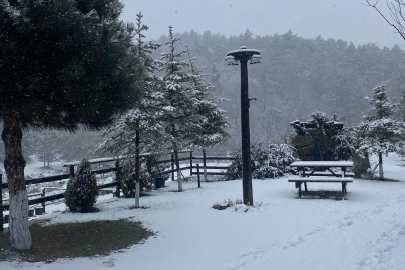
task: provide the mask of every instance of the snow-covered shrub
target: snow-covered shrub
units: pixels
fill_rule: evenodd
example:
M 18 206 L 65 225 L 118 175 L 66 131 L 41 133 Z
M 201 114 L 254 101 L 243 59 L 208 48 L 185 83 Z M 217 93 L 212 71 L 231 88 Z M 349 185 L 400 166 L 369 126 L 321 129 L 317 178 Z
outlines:
M 362 140 L 357 135 L 356 125 L 355 127 L 344 128 L 341 133 L 333 137 L 335 141 L 335 156 L 336 160 L 347 160 L 352 159 L 354 165 L 352 170 L 355 174 L 355 176 L 360 178 L 362 174 L 365 174 L 370 167 L 369 155 L 367 151 L 363 151 L 359 150 Z
M 277 176 L 281 176 L 289 171 L 290 169 L 289 165 L 296 159 L 296 156 L 294 148 L 286 144 L 270 144 L 266 147 L 261 143 L 256 143 L 251 146 L 251 158 L 252 178 L 260 179 L 271 178 Z M 235 159 L 227 171 L 226 178 L 230 180 L 233 179 L 237 179 L 242 177 L 242 152 L 240 147 L 231 154 Z
M 125 198 L 135 198 L 135 164 L 134 160 L 127 159 L 123 163 L 120 173 L 120 179 L 121 187 L 123 194 Z M 146 187 L 151 186 L 151 177 L 147 170 L 147 167 L 145 163 L 140 163 L 140 174 L 139 178 L 140 184 L 140 192 Z
M 312 161 L 317 160 L 349 160 L 354 152 L 352 147 L 353 141 L 353 137 L 348 130 L 343 129 L 343 123 L 336 120 L 339 116 L 335 114 L 334 116 L 328 116 L 325 112 L 316 111 L 307 116 L 309 120 L 302 122 L 298 120 L 291 122 L 291 124 L 294 128 L 297 134 L 293 134 L 290 138 L 290 142 L 297 150 L 297 154 L 300 159 Z
M 91 174 L 91 168 L 90 164 L 84 157 L 78 166 L 77 171 L 74 178 L 70 178 L 67 187 L 64 198 L 65 199 L 65 203 L 71 212 L 88 212 L 92 209 L 93 205 L 96 201 L 97 196 L 99 195 L 99 191 L 97 185 L 95 174 Z

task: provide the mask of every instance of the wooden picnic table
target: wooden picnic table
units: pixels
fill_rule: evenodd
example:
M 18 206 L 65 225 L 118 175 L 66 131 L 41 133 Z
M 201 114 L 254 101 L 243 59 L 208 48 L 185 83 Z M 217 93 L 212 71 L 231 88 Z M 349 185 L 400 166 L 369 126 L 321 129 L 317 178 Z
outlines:
M 297 167 L 300 175 L 288 179 L 288 182 L 294 182 L 296 187 L 299 191 L 299 198 L 301 198 L 301 186 L 304 182 L 305 191 L 308 191 L 307 182 L 327 183 L 331 183 L 336 182 L 342 184 L 342 189 L 343 199 L 347 189 L 346 187 L 348 182 L 353 182 L 353 178 L 347 177 L 353 175 L 353 173 L 347 173 L 347 168 L 353 167 L 353 162 L 349 161 L 296 161 L 289 166 L 293 167 Z M 328 172 L 323 172 L 315 171 L 319 168 L 322 168 Z M 331 169 L 334 168 L 340 168 L 340 172 L 337 172 Z M 310 168 L 309 173 L 304 169 Z
M 300 176 L 306 176 L 317 175 L 319 176 L 321 174 L 317 174 L 316 169 L 320 168 L 324 168 L 325 170 L 329 171 L 330 175 L 336 176 L 336 177 L 340 176 L 345 177 L 346 175 L 347 168 L 353 167 L 353 162 L 351 161 L 295 161 L 289 166 L 292 167 L 297 167 L 297 168 L 299 172 Z M 340 173 L 338 172 L 333 171 L 332 168 L 339 168 L 341 169 Z M 308 173 L 305 170 L 305 168 L 312 168 L 312 171 Z M 322 176 L 326 176 L 328 175 L 324 175 Z

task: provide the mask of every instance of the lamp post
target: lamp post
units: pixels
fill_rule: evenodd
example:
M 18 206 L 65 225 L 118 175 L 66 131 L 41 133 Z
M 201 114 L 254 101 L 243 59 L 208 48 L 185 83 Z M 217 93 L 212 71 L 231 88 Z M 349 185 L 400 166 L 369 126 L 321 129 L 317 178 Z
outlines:
M 225 59 L 228 63 L 228 65 L 237 65 L 240 61 L 241 71 L 241 121 L 242 143 L 242 169 L 243 191 L 243 203 L 253 205 L 253 194 L 251 170 L 250 141 L 249 113 L 250 101 L 248 91 L 248 71 L 247 64 L 249 60 L 251 65 L 252 64 L 260 63 L 261 55 L 260 51 L 253 49 L 248 49 L 243 45 L 239 50 L 229 51 Z

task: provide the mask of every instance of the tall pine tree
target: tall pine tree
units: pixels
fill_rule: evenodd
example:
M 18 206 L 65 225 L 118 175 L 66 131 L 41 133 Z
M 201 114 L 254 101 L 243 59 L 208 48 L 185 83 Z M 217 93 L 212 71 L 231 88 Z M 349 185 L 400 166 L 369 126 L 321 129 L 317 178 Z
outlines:
M 139 180 L 140 168 L 139 157 L 141 149 L 150 152 L 157 152 L 160 144 L 162 143 L 163 131 L 161 121 L 161 111 L 166 101 L 163 97 L 162 89 L 155 73 L 157 70 L 155 63 L 151 56 L 152 51 L 160 47 L 160 44 L 154 43 L 145 43 L 143 40 L 144 36 L 143 32 L 149 29 L 147 26 L 142 24 L 142 19 L 143 15 L 139 13 L 136 20 L 135 36 L 137 43 L 137 55 L 144 67 L 144 72 L 142 78 L 142 92 L 137 103 L 132 104 L 133 108 L 125 114 L 119 117 L 114 124 L 110 126 L 104 131 L 103 136 L 107 137 L 102 146 L 104 151 L 126 155 L 135 155 L 134 173 L 135 177 L 135 207 L 139 208 L 139 197 L 140 185 Z
M 27 223 L 28 198 L 24 178 L 25 160 L 21 150 L 22 128 L 35 127 L 76 131 L 80 125 L 92 129 L 98 129 L 112 122 L 115 114 L 125 112 L 137 98 L 137 79 L 142 67 L 135 54 L 136 50 L 132 44 L 133 32 L 133 24 L 124 24 L 119 18 L 123 5 L 119 0 L 69 0 L 65 1 L 19 0 L 0 0 L 0 113 L 3 123 L 2 139 L 5 146 L 5 156 L 4 165 L 7 176 L 10 198 L 10 221 L 9 229 L 12 250 L 25 250 L 31 248 L 31 238 Z
M 218 106 L 221 102 L 229 100 L 215 96 L 212 96 L 212 90 L 214 86 L 206 81 L 206 75 L 201 68 L 197 68 L 194 62 L 195 58 L 191 57 L 188 45 L 186 48 L 189 64 L 190 74 L 191 74 L 190 87 L 194 92 L 196 98 L 194 102 L 197 113 L 195 120 L 198 124 L 193 131 L 193 137 L 190 139 L 193 146 L 201 147 L 205 153 L 206 147 L 212 147 L 212 146 L 225 143 L 229 136 L 226 130 L 230 127 L 226 114 L 227 113 Z M 207 171 L 204 167 L 204 176 L 206 182 L 207 180 Z
M 163 75 L 159 79 L 163 85 L 164 96 L 168 105 L 163 108 L 163 119 L 165 133 L 170 144 L 167 149 L 173 149 L 176 165 L 178 186 L 178 190 L 182 192 L 182 180 L 180 174 L 180 170 L 178 158 L 178 151 L 191 146 L 191 138 L 194 134 L 193 131 L 197 129 L 199 124 L 196 105 L 197 100 L 196 92 L 193 87 L 190 87 L 190 83 L 193 76 L 189 74 L 187 69 L 189 64 L 188 61 L 182 59 L 182 55 L 187 52 L 185 50 L 177 51 L 177 47 L 178 37 L 174 37 L 171 26 L 169 26 L 169 40 L 165 43 L 170 48 L 168 52 L 161 53 L 161 58 L 157 62 Z

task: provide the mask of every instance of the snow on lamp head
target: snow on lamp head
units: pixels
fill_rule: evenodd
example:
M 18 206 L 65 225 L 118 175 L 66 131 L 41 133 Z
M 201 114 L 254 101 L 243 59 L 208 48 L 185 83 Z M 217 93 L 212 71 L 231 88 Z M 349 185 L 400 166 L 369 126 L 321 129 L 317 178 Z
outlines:
M 237 65 L 238 61 L 251 61 L 250 64 L 260 63 L 261 56 L 261 52 L 259 50 L 253 49 L 249 49 L 248 50 L 246 46 L 241 46 L 239 50 L 234 50 L 227 53 L 227 57 L 225 57 L 225 61 L 227 61 L 229 65 Z

